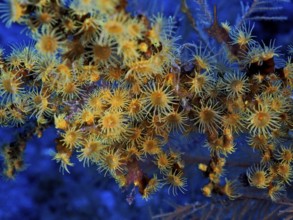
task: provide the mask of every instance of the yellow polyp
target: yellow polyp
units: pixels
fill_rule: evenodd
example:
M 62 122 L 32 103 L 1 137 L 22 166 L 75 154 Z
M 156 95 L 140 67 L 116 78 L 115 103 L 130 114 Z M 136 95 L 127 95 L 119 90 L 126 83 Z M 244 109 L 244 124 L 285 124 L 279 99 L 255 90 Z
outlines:
M 204 172 L 206 172 L 208 168 L 206 164 L 199 163 L 201 164 L 198 165 L 198 169 Z
M 138 49 L 142 52 L 147 52 L 148 50 L 148 45 L 145 43 L 143 42 L 138 45 Z
M 210 182 L 209 184 L 205 185 L 202 189 L 203 194 L 207 197 L 211 197 L 212 195 L 213 186 Z

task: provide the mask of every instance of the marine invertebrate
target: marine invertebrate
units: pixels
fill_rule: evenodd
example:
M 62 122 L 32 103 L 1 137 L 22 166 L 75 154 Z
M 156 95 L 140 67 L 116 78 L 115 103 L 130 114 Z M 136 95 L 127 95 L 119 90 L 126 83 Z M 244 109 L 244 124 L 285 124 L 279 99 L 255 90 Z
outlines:
M 85 166 L 97 166 L 98 170 L 114 178 L 123 190 L 131 190 L 131 197 L 136 190 L 147 200 L 164 185 L 174 194 L 187 191 L 187 176 L 191 175 L 189 169 L 198 164 L 207 181 L 202 187 L 203 195 L 210 197 L 216 194 L 234 200 L 247 196 L 239 193 L 238 188 L 251 186 L 265 191 L 272 200 L 277 201 L 292 181 L 292 153 L 290 141 L 293 124 L 292 101 L 292 61 L 273 41 L 258 43 L 254 35 L 254 24 L 245 22 L 252 13 L 243 8 L 242 20 L 235 24 L 220 21 L 215 7 L 213 16 L 206 1 L 196 1 L 196 11 L 202 10 L 201 16 L 193 19 L 186 2 L 182 0 L 182 10 L 198 37 L 198 42 L 178 44 L 180 37 L 176 35 L 176 25 L 184 21 L 172 17 L 166 18 L 161 14 L 151 16 L 143 11 L 131 13 L 125 0 L 71 1 L 11 1 L 0 5 L 1 18 L 8 24 L 15 22 L 28 26 L 27 32 L 36 42 L 28 46 L 16 45 L 8 56 L 0 49 L 0 123 L 4 126 L 10 126 L 31 131 L 26 135 L 20 135 L 25 143 L 34 132 L 39 138 L 46 127 L 54 127 L 57 131 L 56 150 L 52 158 L 60 164 L 60 170 L 69 172 L 74 156 Z M 5 151 L 6 160 L 4 174 L 11 178 L 22 168 L 22 148 L 12 155 L 7 154 L 12 151 L 9 147 Z M 234 173 L 239 177 L 232 181 L 226 179 L 234 165 L 243 173 Z M 202 139 L 195 136 L 195 132 L 202 133 L 208 149 L 196 146 Z M 237 155 L 241 154 L 241 160 L 237 161 Z M 242 158 L 249 161 L 242 164 Z M 30 125 L 34 128 L 27 129 L 26 125 Z M 278 10 L 270 5 L 269 9 Z
M 21 80 L 22 76 L 16 73 L 9 71 L 2 70 L 1 73 L 2 73 L 0 77 L 0 94 L 2 98 L 2 100 L 15 101 L 21 96 L 23 92 L 23 88 L 22 87 L 23 81 Z
M 169 185 L 168 192 L 169 193 L 171 189 L 173 194 L 173 195 L 177 195 L 179 189 L 183 194 L 185 190 L 186 192 L 186 185 L 187 187 L 186 179 L 187 178 L 183 177 L 183 172 L 181 171 L 176 170 L 173 172 L 171 171 L 165 174 L 165 179 L 163 180 L 167 183 L 164 183 Z
M 120 134 L 126 130 L 126 126 L 125 128 L 126 123 L 125 114 L 121 112 L 117 111 L 106 111 L 99 121 L 98 122 L 98 123 L 101 128 L 102 132 L 103 132 L 106 134 L 111 134 L 119 136 Z
M 268 185 L 269 184 L 268 173 L 267 169 L 262 165 L 256 165 L 258 164 L 254 165 L 247 170 L 248 182 L 249 180 L 250 185 L 259 188 L 266 188 Z
M 237 192 L 238 188 L 237 187 L 237 183 L 234 181 L 230 181 L 227 179 L 225 180 L 226 182 L 222 189 L 225 195 L 226 195 L 230 198 L 228 199 L 235 200 L 237 198 L 241 196 L 242 195 Z
M 141 146 L 142 146 L 142 150 L 144 154 L 156 155 L 157 154 L 161 153 L 161 145 L 158 139 L 151 137 L 150 137 L 145 140 L 144 141 Z
M 168 87 L 165 87 L 158 84 L 157 85 L 153 82 L 146 87 L 144 92 L 145 96 L 143 100 L 144 104 L 145 104 L 144 109 L 145 110 L 147 115 L 152 112 L 154 114 L 165 115 L 169 112 L 170 112 L 172 108 L 172 104 L 174 103 L 175 99 L 172 93 Z
M 0 6 L 0 11 L 2 15 L 0 16 L 1 20 L 6 23 L 7 26 L 9 26 L 14 22 L 21 22 L 21 20 L 25 14 L 26 8 L 26 6 L 17 0 L 11 0 L 13 1 L 5 0 L 5 2 L 1 3 Z
M 214 81 L 212 76 L 208 72 L 204 72 L 200 74 L 201 73 L 195 72 L 194 76 L 191 78 L 190 82 L 187 82 L 191 85 L 189 91 L 195 94 L 196 95 L 201 95 L 208 92 L 211 88 L 211 85 L 213 82 Z
M 214 53 L 208 49 L 210 48 L 204 47 L 200 44 L 199 46 L 195 45 L 194 46 L 194 51 L 192 50 L 191 49 L 192 55 L 191 54 L 192 60 L 190 60 L 190 62 L 194 62 L 196 66 L 196 71 L 200 73 L 202 72 L 206 72 L 209 73 L 213 71 L 215 64 L 215 58 L 212 54 Z
M 40 33 L 36 32 L 35 35 L 36 40 L 37 38 L 37 42 L 36 46 L 37 48 L 41 53 L 48 54 L 56 53 L 58 49 L 60 49 L 62 43 L 61 38 L 62 40 L 62 36 L 58 33 L 57 29 L 55 29 L 51 30 L 51 28 L 43 26 Z
M 123 159 L 121 156 L 121 152 L 117 150 L 116 151 L 113 149 L 107 149 L 103 151 L 102 154 L 103 155 L 99 161 L 98 159 L 99 168 L 100 172 L 106 171 L 105 172 L 105 176 L 108 172 L 112 173 L 117 171 L 118 172 L 122 172 L 123 170 L 122 166 L 123 164 Z
M 155 163 L 162 172 L 166 171 L 170 169 L 173 162 L 171 157 L 170 159 L 170 156 L 165 153 L 161 152 L 163 153 L 159 153 L 156 157 L 155 161 L 154 161 Z
M 63 145 L 70 149 L 73 149 L 75 147 L 82 146 L 83 144 L 83 140 L 82 138 L 83 132 L 79 129 L 75 127 L 72 127 L 68 129 L 62 134 L 63 140 L 62 138 Z
M 245 75 L 244 73 L 238 72 L 236 73 L 226 73 L 224 76 L 223 83 L 223 87 L 226 91 L 228 95 L 228 98 L 235 98 L 239 97 L 249 91 L 248 86 L 248 80 Z
M 244 23 L 239 27 L 235 29 L 233 29 L 230 33 L 231 41 L 232 39 L 231 44 L 237 44 L 239 45 L 241 49 L 243 49 L 248 45 L 253 43 L 253 37 L 252 33 L 254 26 L 255 25 L 248 25 Z
M 30 105 L 32 105 L 28 108 L 32 109 L 32 116 L 34 115 L 38 118 L 42 117 L 43 116 L 48 116 L 53 114 L 52 105 L 52 104 L 49 99 L 50 95 L 48 94 L 46 94 L 46 92 L 41 90 L 40 92 L 34 91 L 30 94 Z
M 61 170 L 63 174 L 64 172 L 65 171 L 69 173 L 70 173 L 68 167 L 68 166 L 72 166 L 74 165 L 70 160 L 72 154 L 72 150 L 68 148 L 67 148 L 61 144 L 59 140 L 58 139 L 56 147 L 57 153 L 54 154 L 53 160 L 56 160 L 57 163 L 61 163 L 60 164 L 59 170 Z
M 212 132 L 216 131 L 219 127 L 219 125 L 221 122 L 221 111 L 220 107 L 210 102 L 205 104 L 204 104 L 200 107 L 195 106 L 195 108 L 196 116 L 194 125 L 198 125 L 199 131 L 203 133 L 204 132 L 210 131 Z
M 280 146 L 280 148 L 278 148 L 276 154 L 275 153 L 276 159 L 277 159 L 281 161 L 283 163 L 291 163 L 293 159 L 293 152 L 291 148 L 292 147 L 288 147 Z
M 108 37 L 103 33 L 98 36 L 94 38 L 89 46 L 90 50 L 89 51 L 85 53 L 85 56 L 91 58 L 95 64 L 99 64 L 109 66 L 114 66 L 118 63 L 117 54 L 116 42 L 114 41 L 109 37 Z
M 247 119 L 249 130 L 254 134 L 261 134 L 265 136 L 267 136 L 270 132 L 270 131 L 279 127 L 278 121 L 279 119 L 278 115 L 275 112 L 271 111 L 267 105 L 262 105 L 262 104 L 257 106 L 257 108 L 254 108 L 253 111 L 250 111 Z

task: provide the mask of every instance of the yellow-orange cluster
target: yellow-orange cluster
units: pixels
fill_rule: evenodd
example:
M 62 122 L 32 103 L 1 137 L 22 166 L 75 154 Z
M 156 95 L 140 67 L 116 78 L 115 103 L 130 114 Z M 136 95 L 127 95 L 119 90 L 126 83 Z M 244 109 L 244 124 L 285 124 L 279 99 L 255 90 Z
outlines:
M 240 133 L 250 135 L 247 142 L 253 149 L 261 152 L 260 164 L 254 165 L 247 170 L 247 178 L 250 185 L 259 188 L 266 188 L 270 197 L 275 201 L 292 180 L 292 146 L 285 141 L 293 125 L 292 99 L 293 73 L 293 64 L 289 58 L 283 66 L 276 65 L 274 57 L 281 55 L 272 41 L 269 46 L 255 42 L 252 32 L 253 27 L 244 24 L 240 27 L 234 28 L 224 23 L 214 27 L 222 37 L 217 39 L 220 45 L 217 52 L 202 44 L 179 47 L 176 42 L 174 19 L 159 15 L 149 18 L 143 15 L 132 15 L 126 11 L 127 2 L 123 0 L 74 1 L 67 6 L 63 5 L 61 1 L 38 1 L 33 6 L 16 0 L 0 4 L 0 10 L 6 23 L 16 22 L 27 25 L 35 44 L 14 47 L 10 55 L 6 57 L 1 52 L 0 79 L 0 123 L 4 126 L 20 126 L 35 119 L 38 127 L 45 127 L 53 124 L 58 131 L 59 136 L 56 141 L 56 152 L 53 159 L 60 163 L 61 170 L 69 172 L 69 167 L 73 165 L 71 158 L 75 152 L 79 161 L 85 166 L 96 165 L 99 171 L 112 176 L 121 187 L 136 186 L 143 197 L 147 199 L 162 186 L 168 185 L 170 191 L 177 195 L 178 190 L 184 193 L 187 189 L 187 180 L 184 174 L 184 155 L 174 149 L 167 147 L 170 135 L 176 132 L 182 135 L 197 132 L 204 133 L 207 137 L 206 145 L 210 151 L 211 159 L 209 164 L 200 164 L 198 168 L 206 174 L 210 181 L 202 190 L 206 197 L 216 193 L 235 199 L 239 197 L 236 182 L 227 180 L 221 185 L 221 180 L 228 156 L 236 151 L 235 136 Z M 186 50 L 189 55 L 187 60 L 182 60 L 181 54 Z M 150 172 L 149 167 L 155 168 Z

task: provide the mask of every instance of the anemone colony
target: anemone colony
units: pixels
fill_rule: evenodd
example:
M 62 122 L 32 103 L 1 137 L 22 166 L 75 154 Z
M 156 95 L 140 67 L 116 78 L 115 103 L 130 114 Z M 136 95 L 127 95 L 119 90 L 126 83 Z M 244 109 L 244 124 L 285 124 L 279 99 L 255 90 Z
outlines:
M 207 28 L 207 33 L 219 43 L 215 50 L 203 44 L 177 45 L 175 36 L 176 20 L 159 15 L 148 17 L 144 15 L 132 15 L 126 11 L 127 2 L 123 0 L 107 0 L 73 1 L 68 3 L 64 1 L 34 0 L 23 1 L 13 0 L 0 4 L 1 17 L 8 27 L 13 22 L 26 25 L 28 33 L 36 42 L 29 45 L 14 45 L 11 54 L 5 56 L 1 50 L 0 83 L 1 102 L 0 107 L 0 121 L 2 126 L 23 127 L 33 123 L 33 131 L 28 131 L 12 144 L 4 147 L 5 164 L 4 175 L 11 178 L 23 167 L 22 155 L 25 149 L 25 141 L 36 132 L 41 137 L 45 128 L 54 124 L 59 136 L 56 140 L 56 152 L 53 159 L 60 164 L 61 171 L 69 172 L 73 164 L 71 158 L 75 155 L 84 166 L 95 165 L 99 171 L 112 176 L 121 187 L 136 186 L 143 198 L 147 198 L 165 184 L 173 194 L 187 191 L 187 179 L 184 173 L 184 158 L 182 153 L 166 146 L 170 134 L 177 133 L 188 136 L 196 132 L 205 134 L 207 139 L 206 145 L 210 152 L 210 164 L 199 163 L 198 168 L 206 174 L 210 181 L 202 189 L 204 195 L 221 194 L 233 199 L 239 197 L 236 180 L 221 181 L 225 176 L 223 172 L 228 156 L 236 151 L 234 139 L 238 134 L 245 134 L 249 136 L 247 144 L 262 155 L 258 164 L 252 164 L 245 175 L 250 186 L 265 189 L 272 200 L 277 200 L 293 180 L 292 162 L 293 158 L 293 147 L 290 143 L 290 132 L 293 126 L 292 96 L 293 78 L 293 64 L 291 58 L 283 59 L 273 41 L 268 45 L 257 42 L 252 35 L 253 26 L 245 23 L 233 28 L 227 23 L 218 23 L 215 16 L 213 25 Z M 184 60 L 181 56 L 184 50 L 189 56 Z M 288 54 L 293 54 L 289 47 Z

